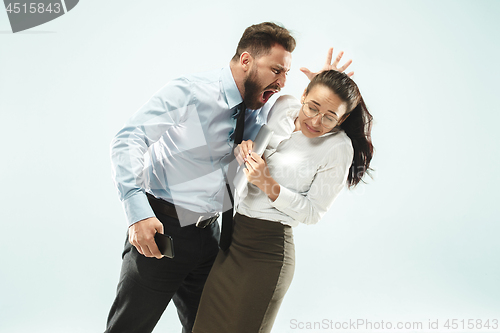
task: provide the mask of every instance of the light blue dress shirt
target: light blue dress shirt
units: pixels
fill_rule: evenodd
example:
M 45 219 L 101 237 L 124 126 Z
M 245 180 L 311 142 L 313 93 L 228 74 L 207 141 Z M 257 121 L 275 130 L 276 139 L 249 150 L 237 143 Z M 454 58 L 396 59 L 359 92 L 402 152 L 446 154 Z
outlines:
M 225 188 L 224 176 L 220 167 L 225 167 L 221 160 L 230 154 L 233 144 L 233 135 L 239 105 L 242 99 L 229 67 L 205 73 L 184 76 L 170 82 L 161 89 L 143 106 L 132 116 L 111 142 L 111 152 L 113 177 L 126 213 L 129 225 L 154 215 L 146 196 L 146 192 L 186 209 L 200 213 L 212 213 L 221 212 Z M 263 108 L 256 110 L 246 110 L 245 121 L 244 140 L 254 139 L 262 124 L 266 123 L 270 107 L 269 102 Z

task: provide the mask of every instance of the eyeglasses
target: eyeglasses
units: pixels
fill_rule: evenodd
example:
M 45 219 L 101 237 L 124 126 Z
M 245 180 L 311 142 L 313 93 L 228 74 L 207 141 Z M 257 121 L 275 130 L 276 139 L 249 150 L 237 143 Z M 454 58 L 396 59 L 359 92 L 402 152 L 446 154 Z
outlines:
M 309 118 L 313 118 L 317 116 L 319 114 L 321 114 L 321 122 L 322 126 L 328 129 L 330 129 L 336 126 L 338 122 L 338 120 L 333 116 L 329 114 L 324 114 L 319 112 L 315 105 L 310 103 L 311 102 L 304 102 L 303 105 L 302 110 L 305 116 Z

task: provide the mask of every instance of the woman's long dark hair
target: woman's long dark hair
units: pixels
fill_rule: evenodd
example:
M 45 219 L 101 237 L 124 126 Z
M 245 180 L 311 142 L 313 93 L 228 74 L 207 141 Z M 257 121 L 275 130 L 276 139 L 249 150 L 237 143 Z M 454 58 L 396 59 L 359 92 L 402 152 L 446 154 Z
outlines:
M 343 130 L 351 140 L 354 151 L 353 161 L 350 167 L 347 182 L 349 188 L 355 187 L 362 179 L 365 174 L 370 175 L 370 164 L 373 154 L 373 145 L 371 139 L 371 130 L 373 117 L 369 112 L 360 93 L 359 89 L 352 79 L 350 79 L 346 74 L 333 70 L 321 72 L 313 78 L 306 89 L 305 94 L 307 95 L 314 86 L 320 84 L 330 89 L 342 100 L 347 103 L 347 112 L 339 121 L 339 127 Z

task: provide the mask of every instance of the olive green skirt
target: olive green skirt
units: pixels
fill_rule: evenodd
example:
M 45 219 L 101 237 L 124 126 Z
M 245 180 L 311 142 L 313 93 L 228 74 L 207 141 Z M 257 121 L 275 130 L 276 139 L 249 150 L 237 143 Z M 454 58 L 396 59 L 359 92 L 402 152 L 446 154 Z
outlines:
M 226 252 L 220 250 L 205 285 L 201 299 L 195 323 L 192 333 L 245 333 L 270 332 L 282 301 L 292 281 L 295 264 L 295 252 L 293 240 L 292 228 L 277 222 L 251 218 L 237 213 L 234 218 L 234 228 L 231 246 Z

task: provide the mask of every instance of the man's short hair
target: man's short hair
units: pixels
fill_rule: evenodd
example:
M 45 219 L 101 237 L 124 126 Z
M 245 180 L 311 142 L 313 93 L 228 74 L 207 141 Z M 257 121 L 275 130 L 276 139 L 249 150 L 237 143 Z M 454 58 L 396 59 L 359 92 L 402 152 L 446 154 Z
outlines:
M 294 38 L 287 29 L 272 22 L 265 22 L 253 25 L 245 29 L 245 30 L 238 44 L 236 52 L 232 59 L 237 61 L 243 52 L 248 51 L 254 58 L 271 53 L 270 52 L 272 47 L 276 44 L 281 45 L 286 51 L 291 52 L 295 49 L 296 43 Z

